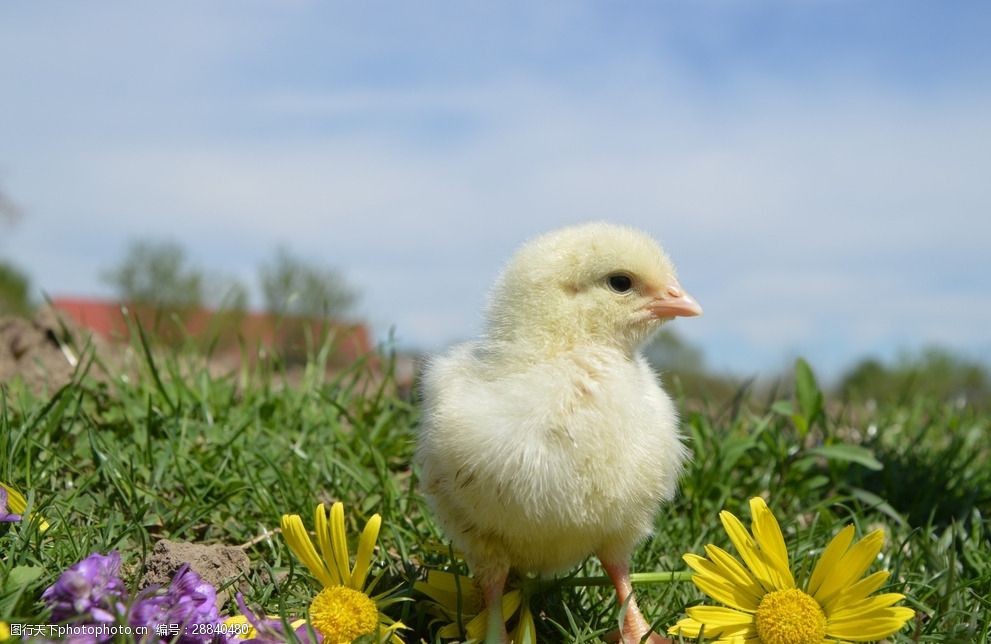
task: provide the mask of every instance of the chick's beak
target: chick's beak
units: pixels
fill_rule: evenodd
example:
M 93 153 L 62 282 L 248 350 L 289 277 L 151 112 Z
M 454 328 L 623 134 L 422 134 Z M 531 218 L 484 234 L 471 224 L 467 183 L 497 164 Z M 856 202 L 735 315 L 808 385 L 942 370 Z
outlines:
M 686 317 L 702 315 L 702 309 L 698 302 L 683 289 L 676 280 L 669 284 L 649 302 L 646 308 L 654 318 L 661 319 L 679 316 Z

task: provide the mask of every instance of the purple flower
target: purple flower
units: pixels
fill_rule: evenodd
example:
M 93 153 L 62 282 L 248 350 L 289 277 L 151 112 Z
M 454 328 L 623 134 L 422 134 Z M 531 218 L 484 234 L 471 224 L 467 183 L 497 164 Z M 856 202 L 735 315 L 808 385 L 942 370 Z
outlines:
M 282 620 L 275 618 L 269 618 L 263 619 L 248 609 L 242 595 L 238 593 L 236 597 L 237 604 L 242 614 L 256 631 L 255 638 L 234 640 L 238 644 L 282 644 L 289 641 L 284 632 L 284 626 Z M 315 632 L 315 638 L 311 639 L 310 630 L 305 622 L 294 629 L 295 640 L 302 644 L 319 644 L 323 642 L 323 637 L 319 632 Z
M 52 618 L 56 621 L 76 620 L 84 617 L 86 621 L 98 623 L 111 623 L 115 621 L 116 615 L 123 614 L 125 607 L 123 601 L 126 594 L 126 588 L 118 576 L 121 561 L 119 552 L 114 551 L 105 556 L 98 553 L 94 553 L 66 570 L 54 584 L 44 591 L 42 597 L 52 611 Z
M 115 551 L 107 555 L 94 553 L 66 570 L 54 584 L 44 591 L 42 598 L 51 610 L 53 620 L 59 622 L 71 622 L 77 624 L 113 624 L 126 610 L 124 602 L 126 591 L 125 586 L 118 576 L 120 565 L 120 554 Z M 101 636 L 88 641 L 110 641 L 111 635 Z
M 14 522 L 22 520 L 22 516 L 18 514 L 13 514 L 8 512 L 8 491 L 2 486 L 0 486 L 0 522 Z
M 135 601 L 131 609 L 129 622 L 133 626 L 147 626 L 149 633 L 168 633 L 163 639 L 184 644 L 195 644 L 227 641 L 217 626 L 221 623 L 216 606 L 216 589 L 205 581 L 186 564 L 179 569 L 174 576 L 167 592 L 163 593 L 157 588 L 151 589 L 151 593 Z M 178 626 L 178 633 L 168 631 L 171 626 Z

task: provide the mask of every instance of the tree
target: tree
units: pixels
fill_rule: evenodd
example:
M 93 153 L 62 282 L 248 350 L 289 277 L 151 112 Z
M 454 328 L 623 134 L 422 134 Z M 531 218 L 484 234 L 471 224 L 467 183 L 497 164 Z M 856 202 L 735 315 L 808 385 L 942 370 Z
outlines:
M 30 297 L 29 281 L 26 275 L 10 264 L 0 261 L 0 315 L 26 315 L 30 313 L 32 308 Z
M 31 312 L 32 307 L 28 277 L 14 266 L 0 259 L 0 315 L 25 315 Z M 22 215 L 22 210 L 0 189 L 0 224 L 7 223 L 14 224 Z
M 259 280 L 267 311 L 279 320 L 277 347 L 282 358 L 289 364 L 304 363 L 315 345 L 321 344 L 320 337 L 328 331 L 327 324 L 330 320 L 338 321 L 349 313 L 356 299 L 356 295 L 346 284 L 341 274 L 332 268 L 316 265 L 295 255 L 285 247 L 278 248 L 271 263 L 263 264 L 259 272 Z
M 846 398 L 857 401 L 873 400 L 881 404 L 902 404 L 909 401 L 930 398 L 986 408 L 991 402 L 991 375 L 985 365 L 952 352 L 944 348 L 931 346 L 914 353 L 904 353 L 889 364 L 884 364 L 875 359 L 868 358 L 861 361 L 844 374 L 840 381 L 838 389 Z
M 683 395 L 688 399 L 698 403 L 706 401 L 725 401 L 745 393 L 743 381 L 731 375 L 714 372 L 708 367 L 703 350 L 698 346 L 685 339 L 673 329 L 666 327 L 661 329 L 644 348 L 643 353 L 647 361 L 661 376 L 669 392 L 674 395 Z
M 102 279 L 116 290 L 117 297 L 123 303 L 128 305 L 131 313 L 144 329 L 152 332 L 154 337 L 168 345 L 179 346 L 188 340 L 187 325 L 191 315 L 201 307 L 203 300 L 204 280 L 202 272 L 197 268 L 190 266 L 183 248 L 177 242 L 137 240 L 130 243 L 124 258 L 117 266 L 103 272 Z
M 243 312 L 247 311 L 250 299 L 248 287 L 235 277 L 219 274 L 212 274 L 207 277 L 204 289 L 204 295 L 207 305 L 216 310 L 228 312 Z
M 169 241 L 147 241 L 139 240 L 131 242 L 124 258 L 117 266 L 103 272 L 102 279 L 116 290 L 118 298 L 125 303 L 150 305 L 156 307 L 176 310 L 191 309 L 201 306 L 203 299 L 203 274 L 199 269 L 189 266 L 184 249 L 178 243 Z
M 672 371 L 684 373 L 700 374 L 706 371 L 704 356 L 701 349 L 685 340 L 672 330 L 663 327 L 644 349 L 644 354 L 650 364 L 656 369 L 663 372 Z
M 266 309 L 272 315 L 318 318 L 341 318 L 348 314 L 356 300 L 356 294 L 348 287 L 340 273 L 335 269 L 311 263 L 295 255 L 285 247 L 279 247 L 271 263 L 263 264 L 258 274 Z

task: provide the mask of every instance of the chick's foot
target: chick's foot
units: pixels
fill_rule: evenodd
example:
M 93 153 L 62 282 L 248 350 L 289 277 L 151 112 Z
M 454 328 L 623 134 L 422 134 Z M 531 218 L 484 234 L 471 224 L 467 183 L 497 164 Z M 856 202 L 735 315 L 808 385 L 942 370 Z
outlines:
M 652 644 L 670 644 L 672 640 L 652 631 L 651 627 L 641 613 L 632 590 L 629 573 L 629 564 L 625 562 L 618 562 L 603 561 L 603 567 L 615 586 L 620 607 L 626 606 L 625 618 L 621 632 L 616 630 L 606 638 L 612 642 L 611 635 L 623 644 L 637 644 L 642 641 L 648 642 Z
M 484 601 L 488 612 L 487 630 L 485 644 L 510 644 L 502 610 L 502 596 L 508 571 L 500 571 L 495 574 L 484 575 L 481 584 Z

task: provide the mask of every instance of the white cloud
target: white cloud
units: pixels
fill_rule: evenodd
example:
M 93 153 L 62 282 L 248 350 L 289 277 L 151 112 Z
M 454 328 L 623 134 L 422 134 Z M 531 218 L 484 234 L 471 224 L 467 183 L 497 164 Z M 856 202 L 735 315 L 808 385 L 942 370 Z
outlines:
M 28 211 L 12 242 L 0 242 L 50 292 L 99 290 L 98 269 L 113 262 L 128 237 L 153 235 L 180 238 L 202 264 L 250 278 L 257 263 L 280 241 L 341 267 L 364 291 L 363 309 L 382 334 L 392 323 L 409 343 L 432 347 L 477 333 L 483 295 L 505 258 L 521 240 L 548 228 L 583 219 L 604 218 L 638 225 L 659 236 L 679 264 L 683 281 L 704 303 L 707 316 L 677 328 L 709 351 L 711 362 L 748 372 L 793 353 L 808 353 L 836 366 L 866 350 L 919 340 L 978 348 L 987 328 L 990 293 L 985 283 L 953 284 L 949 271 L 991 272 L 985 248 L 991 232 L 985 177 L 990 95 L 976 90 L 926 98 L 869 86 L 851 72 L 847 86 L 839 76 L 819 92 L 742 76 L 742 89 L 715 100 L 679 74 L 668 60 L 643 54 L 596 59 L 592 71 L 555 75 L 519 63 L 496 74 L 448 81 L 341 84 L 258 82 L 214 92 L 208 82 L 229 67 L 236 51 L 252 50 L 251 38 L 275 37 L 252 20 L 228 28 L 207 20 L 207 27 L 189 30 L 192 45 L 174 59 L 159 39 L 141 44 L 141 30 L 91 54 L 84 66 L 95 76 L 105 62 L 108 77 L 101 90 L 140 75 L 138 93 L 85 95 L 74 105 L 69 93 L 84 91 L 83 83 L 48 84 L 32 99 L 46 104 L 34 117 L 27 99 L 14 103 L 25 123 L 0 130 L 13 152 L 5 187 Z M 64 60 L 51 55 L 41 68 L 59 77 L 68 69 Z M 88 50 L 84 38 L 62 26 L 72 52 Z M 60 119 L 52 135 L 43 124 L 52 114 Z M 155 78 L 178 95 L 169 102 Z M 918 308 L 920 290 L 930 305 Z M 133 62 L 119 52 L 137 52 Z

